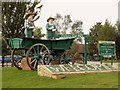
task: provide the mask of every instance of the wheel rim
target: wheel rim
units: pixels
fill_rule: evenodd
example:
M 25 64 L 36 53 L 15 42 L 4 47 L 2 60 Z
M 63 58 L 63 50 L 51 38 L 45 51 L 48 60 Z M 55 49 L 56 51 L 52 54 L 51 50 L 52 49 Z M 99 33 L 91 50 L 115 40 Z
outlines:
M 26 58 L 27 58 L 27 62 L 29 66 L 32 70 L 37 70 L 37 65 L 40 64 L 42 65 L 47 64 L 49 64 L 50 58 L 50 54 L 49 50 L 45 45 L 41 44 L 36 44 L 32 46 L 31 46 L 29 50 L 27 51 Z M 45 62 L 44 60 L 46 60 L 45 56 L 46 57 L 47 54 L 47 61 L 46 63 Z
M 42 58 L 43 62 L 44 65 L 48 65 L 50 62 L 50 56 L 46 50 L 45 50 Z M 49 61 L 48 62 L 48 60 L 49 60 Z
M 74 64 L 74 60 L 73 62 L 74 58 L 74 56 L 70 51 L 66 51 L 63 53 L 62 54 L 60 58 L 60 64 Z
M 23 54 L 23 50 L 13 50 L 11 54 L 12 59 L 12 63 L 13 63 L 15 67 L 21 70 L 22 70 L 22 62 Z

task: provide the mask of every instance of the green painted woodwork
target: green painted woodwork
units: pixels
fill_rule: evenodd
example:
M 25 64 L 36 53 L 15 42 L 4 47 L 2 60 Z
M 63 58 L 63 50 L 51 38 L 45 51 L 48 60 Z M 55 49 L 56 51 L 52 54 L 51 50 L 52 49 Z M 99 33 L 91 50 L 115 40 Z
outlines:
M 87 41 L 88 36 L 87 38 L 88 35 L 84 35 L 84 43 L 85 41 L 84 48 L 84 64 L 87 64 L 87 43 L 88 39 Z
M 49 50 L 66 50 L 70 49 L 72 43 L 75 38 L 66 39 L 52 40 L 45 40 L 30 38 L 23 38 L 21 45 L 22 43 L 21 47 L 22 45 L 24 49 L 29 49 L 30 47 L 31 46 L 38 43 L 41 43 L 47 46 Z
M 22 40 L 24 39 L 18 38 L 12 38 L 14 39 L 9 39 L 9 44 L 12 49 L 17 49 L 20 48 L 18 49 L 22 48 Z
M 98 48 L 99 52 L 99 55 L 106 56 L 104 55 L 109 55 L 114 56 L 115 54 L 115 41 L 99 41 L 99 50 Z

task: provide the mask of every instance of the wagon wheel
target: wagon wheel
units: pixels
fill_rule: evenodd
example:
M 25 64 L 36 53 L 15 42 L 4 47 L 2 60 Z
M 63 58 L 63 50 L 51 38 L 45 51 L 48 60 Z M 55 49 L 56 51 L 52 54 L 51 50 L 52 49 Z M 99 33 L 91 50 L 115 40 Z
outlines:
M 48 65 L 51 61 L 50 59 L 50 55 L 51 51 L 49 51 L 49 54 L 47 50 L 46 50 L 42 53 L 44 53 L 42 57 L 43 63 L 44 65 Z
M 68 50 L 63 53 L 62 54 L 60 58 L 60 64 L 74 64 L 74 56 L 70 50 Z
M 23 50 L 12 50 L 11 55 L 12 59 L 12 63 L 13 63 L 15 67 L 21 70 L 22 70 L 22 63 L 21 65 L 22 62 Z
M 44 65 L 45 64 L 49 64 L 50 60 L 50 54 L 49 50 L 45 45 L 41 44 L 34 44 L 34 45 L 30 47 L 30 50 L 29 48 L 26 55 L 27 61 L 27 62 L 29 66 L 32 70 L 37 70 L 37 65 L 39 64 Z

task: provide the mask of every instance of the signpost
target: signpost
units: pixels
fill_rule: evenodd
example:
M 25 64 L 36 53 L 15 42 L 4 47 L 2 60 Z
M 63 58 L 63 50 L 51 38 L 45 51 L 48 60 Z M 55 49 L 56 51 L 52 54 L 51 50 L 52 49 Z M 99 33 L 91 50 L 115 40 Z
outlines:
M 89 35 L 84 34 L 86 35 L 82 35 L 84 36 L 84 43 L 85 41 L 84 48 L 84 64 L 87 64 L 87 44 L 88 38 L 87 40 L 88 36 Z
M 102 57 L 111 57 L 111 59 L 114 55 L 115 57 L 115 41 L 100 41 L 99 40 L 98 45 L 99 43 L 98 50 L 100 57 L 100 61 L 102 65 Z M 111 66 L 113 63 L 112 58 L 111 60 Z

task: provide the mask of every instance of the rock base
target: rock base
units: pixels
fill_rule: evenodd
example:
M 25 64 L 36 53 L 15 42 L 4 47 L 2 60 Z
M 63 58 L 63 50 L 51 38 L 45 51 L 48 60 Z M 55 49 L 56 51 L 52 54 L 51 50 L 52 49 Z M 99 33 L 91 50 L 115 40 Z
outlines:
M 38 65 L 38 75 L 40 76 L 44 76 L 56 79 L 61 79 L 67 77 L 65 75 L 61 74 L 53 74 L 48 70 L 46 69 L 44 65 Z
M 22 70 L 30 70 L 32 69 L 28 66 L 26 58 L 23 58 L 22 61 Z M 30 62 L 30 59 L 29 60 Z

